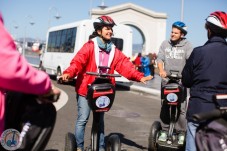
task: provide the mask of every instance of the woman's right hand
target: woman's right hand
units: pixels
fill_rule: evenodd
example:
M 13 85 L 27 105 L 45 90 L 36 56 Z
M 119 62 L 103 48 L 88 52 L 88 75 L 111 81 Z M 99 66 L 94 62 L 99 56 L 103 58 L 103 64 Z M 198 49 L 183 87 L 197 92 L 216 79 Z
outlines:
M 68 74 L 64 74 L 61 76 L 59 77 L 63 80 L 61 81 L 68 82 L 70 78 L 70 75 Z

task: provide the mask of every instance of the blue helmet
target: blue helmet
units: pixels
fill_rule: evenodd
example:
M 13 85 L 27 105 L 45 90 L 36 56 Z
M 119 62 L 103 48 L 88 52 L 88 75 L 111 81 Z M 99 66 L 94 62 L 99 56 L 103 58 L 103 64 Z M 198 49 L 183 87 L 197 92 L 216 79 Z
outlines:
M 177 21 L 173 23 L 172 26 L 173 27 L 175 27 L 179 29 L 180 31 L 181 29 L 182 34 L 183 32 L 185 36 L 187 33 L 187 26 L 185 25 L 186 24 L 180 21 Z

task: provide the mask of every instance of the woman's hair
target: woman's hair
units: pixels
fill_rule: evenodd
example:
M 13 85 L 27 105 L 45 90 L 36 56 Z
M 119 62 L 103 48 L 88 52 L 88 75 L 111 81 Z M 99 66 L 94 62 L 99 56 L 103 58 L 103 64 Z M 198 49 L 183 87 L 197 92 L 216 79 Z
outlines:
M 89 36 L 89 40 L 91 40 L 93 38 L 97 37 L 98 35 L 96 31 L 95 31 Z
M 141 57 L 143 55 L 140 53 L 138 53 L 138 57 Z
M 94 31 L 89 37 L 89 40 L 98 36 L 100 35 L 96 32 L 98 31 Z

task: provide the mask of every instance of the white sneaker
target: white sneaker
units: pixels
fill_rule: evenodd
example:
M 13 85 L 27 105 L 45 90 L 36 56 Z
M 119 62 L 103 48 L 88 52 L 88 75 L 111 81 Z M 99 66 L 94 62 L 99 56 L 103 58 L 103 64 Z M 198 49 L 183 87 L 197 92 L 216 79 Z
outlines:
M 82 149 L 81 148 L 77 148 L 77 151 L 82 151 Z
M 184 144 L 185 136 L 183 134 L 179 134 L 178 137 L 178 144 L 183 145 Z
M 167 140 L 167 136 L 166 132 L 162 131 L 161 130 L 160 135 L 158 139 L 159 141 L 163 141 L 163 142 Z

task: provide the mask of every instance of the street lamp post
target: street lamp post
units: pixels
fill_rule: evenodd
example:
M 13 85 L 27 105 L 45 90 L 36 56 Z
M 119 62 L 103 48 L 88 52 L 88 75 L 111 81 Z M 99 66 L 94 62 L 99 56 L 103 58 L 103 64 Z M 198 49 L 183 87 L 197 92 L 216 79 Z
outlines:
M 12 33 L 14 40 L 16 40 L 17 34 L 17 29 L 19 28 L 18 24 L 14 21 L 12 21 L 12 24 L 15 30 L 14 35 L 12 31 Z
M 25 50 L 26 46 L 25 48 L 26 42 L 26 30 L 27 26 L 25 24 L 25 30 L 23 44 L 23 50 L 22 55 L 25 56 Z M 28 16 L 25 17 L 28 18 L 29 18 L 29 23 L 32 27 L 35 23 L 32 16 L 28 15 Z
M 90 0 L 90 3 L 89 14 L 90 19 L 92 15 L 92 8 L 93 0 Z
M 183 23 L 184 17 L 184 0 L 181 0 L 181 20 Z
M 59 14 L 58 9 L 55 7 L 50 7 L 49 10 L 49 15 L 48 26 L 48 30 L 50 28 L 51 24 L 51 12 L 53 9 L 56 13 L 56 15 L 54 16 L 56 19 L 60 19 L 61 17 Z
M 104 3 L 104 0 L 102 0 L 100 7 L 99 5 L 98 7 L 102 9 L 102 10 L 108 7 L 108 5 L 107 7 Z

